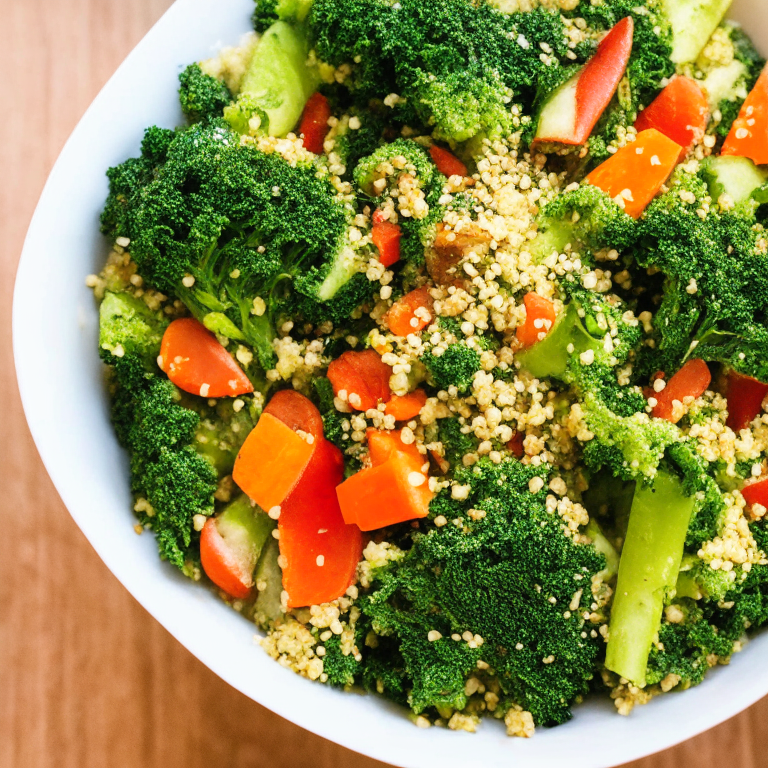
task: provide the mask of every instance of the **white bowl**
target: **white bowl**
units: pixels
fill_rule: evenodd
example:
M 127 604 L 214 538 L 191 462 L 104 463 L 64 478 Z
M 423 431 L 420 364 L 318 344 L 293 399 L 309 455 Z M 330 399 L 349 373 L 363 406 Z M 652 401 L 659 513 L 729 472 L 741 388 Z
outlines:
M 91 106 L 67 144 L 49 178 L 29 230 L 18 273 L 14 299 L 14 351 L 21 394 L 29 425 L 44 463 L 67 508 L 107 566 L 146 609 L 191 652 L 233 687 L 294 723 L 357 752 L 404 768 L 516 766 L 602 768 L 634 760 L 681 742 L 729 718 L 768 693 L 768 633 L 756 638 L 729 666 L 710 673 L 703 685 L 686 692 L 662 697 L 623 719 L 604 696 L 576 708 L 573 721 L 555 729 L 538 731 L 533 740 L 509 739 L 498 722 L 487 721 L 477 735 L 414 728 L 400 709 L 375 696 L 360 697 L 312 683 L 279 666 L 254 644 L 254 627 L 207 590 L 181 577 L 175 569 L 159 560 L 153 536 L 135 536 L 126 458 L 113 435 L 97 352 L 97 312 L 83 277 L 100 269 L 108 247 L 98 230 L 98 217 L 108 190 L 104 170 L 137 154 L 144 127 L 153 124 L 172 127 L 182 122 L 176 98 L 177 75 L 187 63 L 209 56 L 224 44 L 232 44 L 248 29 L 253 0 L 178 0 L 123 64 Z M 764 51 L 768 49 L 768 18 L 762 13 L 764 0 L 737 0 L 733 11 Z

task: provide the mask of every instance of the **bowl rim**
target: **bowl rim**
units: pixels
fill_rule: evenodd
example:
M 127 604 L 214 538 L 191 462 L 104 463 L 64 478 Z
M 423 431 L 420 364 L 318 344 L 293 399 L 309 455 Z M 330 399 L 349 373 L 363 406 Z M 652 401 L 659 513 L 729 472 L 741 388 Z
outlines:
M 70 196 L 77 188 L 72 174 L 81 158 L 88 155 L 90 138 L 126 90 L 135 101 L 138 71 L 144 88 L 158 63 L 173 66 L 182 52 L 210 44 L 213 34 L 239 27 L 250 0 L 177 0 L 117 69 L 80 120 L 55 163 L 31 220 L 17 272 L 13 302 L 13 350 L 19 390 L 28 425 L 44 465 L 68 511 L 103 561 L 134 598 L 187 649 L 234 688 L 298 726 L 371 758 L 409 768 L 461 765 L 506 765 L 513 757 L 519 766 L 555 766 L 566 753 L 573 768 L 603 768 L 641 758 L 680 743 L 732 717 L 768 693 L 768 668 L 748 669 L 742 660 L 755 656 L 751 648 L 735 656 L 732 668 L 741 669 L 742 684 L 735 690 L 723 681 L 725 670 L 710 675 L 702 685 L 686 692 L 686 707 L 656 700 L 629 719 L 616 717 L 610 744 L 592 755 L 572 755 L 583 722 L 602 722 L 605 707 L 595 702 L 577 707 L 575 721 L 555 729 L 541 731 L 531 740 L 502 738 L 507 748 L 487 747 L 498 742 L 495 732 L 477 734 L 469 745 L 463 735 L 435 729 L 424 735 L 408 723 L 403 710 L 373 695 L 364 705 L 349 694 L 311 683 L 280 667 L 258 649 L 246 649 L 260 655 L 274 670 L 255 660 L 258 674 L 241 674 L 211 650 L 210 641 L 227 637 L 239 655 L 248 644 L 239 617 L 218 599 L 159 564 L 143 569 L 142 551 L 125 553 L 112 547 L 117 540 L 125 551 L 134 549 L 126 530 L 94 515 L 94 498 L 125 501 L 125 482 L 90 478 L 84 469 L 78 474 L 76 457 L 66 454 L 59 431 L 67 425 L 93 427 L 78 410 L 62 419 L 42 401 L 48 389 L 40 377 L 60 349 L 43 356 L 31 342 L 45 327 L 32 309 L 32 299 L 39 298 L 40 261 L 57 270 L 45 251 L 57 242 L 58 232 L 51 231 L 52 222 L 65 227 L 60 211 L 76 204 Z M 100 363 L 84 359 L 61 378 L 66 391 L 53 397 L 54 407 L 77 399 L 77 391 L 69 389 L 78 367 L 89 369 L 91 386 Z M 92 318 L 83 317 L 83 275 L 74 275 L 78 287 L 65 310 L 76 309 L 80 328 L 92 342 Z M 162 56 L 161 47 L 173 41 L 179 27 L 190 32 L 190 41 L 172 56 Z M 57 317 L 62 326 L 61 344 L 71 349 L 73 314 Z M 360 723 L 360 731 L 341 726 L 325 709 L 336 710 Z M 190 611 L 196 608 L 216 618 L 222 630 L 200 624 Z M 113 435 L 111 444 L 102 446 L 109 459 L 124 463 Z M 96 224 L 89 207 L 89 221 L 73 221 L 72 235 Z M 674 716 L 695 708 L 697 699 L 701 705 L 695 715 L 669 725 Z M 159 97 L 167 99 L 167 79 L 159 75 Z M 295 695 L 323 709 L 297 708 Z M 77 435 L 78 447 L 87 455 L 88 439 Z M 768 634 L 749 644 L 768 648 Z M 90 416 L 106 418 L 102 401 Z M 174 611 L 178 601 L 184 602 L 184 610 Z M 102 261 L 106 249 L 102 246 L 97 255 Z M 373 741 L 372 733 L 389 737 Z M 96 399 L 104 400 L 104 391 L 95 393 Z M 232 23 L 221 21 L 231 13 Z M 221 608 L 234 616 L 227 619 Z M 160 574 L 163 583 L 152 581 Z

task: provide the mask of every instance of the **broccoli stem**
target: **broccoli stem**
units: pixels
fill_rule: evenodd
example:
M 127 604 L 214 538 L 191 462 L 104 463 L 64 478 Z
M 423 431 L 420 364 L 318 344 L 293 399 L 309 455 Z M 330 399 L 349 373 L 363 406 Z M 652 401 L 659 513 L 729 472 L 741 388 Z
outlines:
M 641 687 L 646 684 L 646 670 L 651 646 L 659 628 L 665 599 L 669 591 L 675 587 L 682 558 L 685 539 L 695 499 L 685 496 L 680 479 L 661 470 L 649 487 L 638 482 L 634 494 L 627 533 L 620 560 L 616 592 L 611 613 L 610 630 L 605 667 Z

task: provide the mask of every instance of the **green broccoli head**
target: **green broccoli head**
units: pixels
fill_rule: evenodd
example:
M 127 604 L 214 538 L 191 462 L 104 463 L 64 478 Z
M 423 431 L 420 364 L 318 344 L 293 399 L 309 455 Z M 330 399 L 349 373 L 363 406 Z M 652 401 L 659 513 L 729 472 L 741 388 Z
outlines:
M 188 66 L 179 77 L 180 86 L 179 95 L 182 110 L 190 122 L 199 122 L 204 120 L 222 117 L 223 110 L 232 100 L 232 96 L 225 84 L 213 77 L 204 73 L 198 64 L 194 63 Z
M 398 102 L 392 105 L 394 120 L 410 124 L 428 126 L 436 137 L 452 142 L 507 135 L 515 128 L 510 109 L 512 97 L 529 107 L 535 100 L 540 79 L 551 80 L 552 72 L 566 62 L 569 48 L 564 24 L 560 14 L 540 7 L 527 13 L 504 14 L 489 3 L 460 0 L 454 2 L 403 0 L 395 4 L 380 0 L 315 0 L 308 21 L 319 58 L 335 66 L 352 65 L 352 75 L 345 82 L 355 103 L 365 109 L 371 101 L 383 102 L 390 94 L 398 94 Z M 547 45 L 552 52 L 547 63 L 541 60 L 541 50 L 533 41 Z
M 547 512 L 545 489 L 532 494 L 528 484 L 547 469 L 527 467 L 512 459 L 497 465 L 484 458 L 475 467 L 457 472 L 457 481 L 471 487 L 467 501 L 456 501 L 446 490 L 431 504 L 431 515 L 458 521 L 417 536 L 408 554 L 378 572 L 372 591 L 358 603 L 378 637 L 378 648 L 366 649 L 362 667 L 377 664 L 401 669 L 410 692 L 407 700 L 414 711 L 462 709 L 467 705 L 466 678 L 478 673 L 478 658 L 492 667 L 501 690 L 501 712 L 516 703 L 531 711 L 537 723 L 553 726 L 570 718 L 570 704 L 587 690 L 603 642 L 583 613 L 594 601 L 591 578 L 605 566 L 605 559 L 591 545 L 575 543 L 558 515 Z M 451 637 L 472 635 L 472 642 Z
M 558 196 L 543 209 L 538 218 L 538 233 L 530 248 L 532 255 L 540 261 L 552 255 L 563 253 L 567 245 L 584 259 L 599 251 L 617 250 L 622 251 L 633 242 L 635 223 L 604 191 L 588 184 L 583 184 L 576 189 L 567 191 Z
M 441 354 L 435 354 L 436 350 L 427 351 L 421 358 L 436 387 L 446 390 L 453 386 L 463 393 L 471 387 L 475 374 L 482 368 L 479 353 L 464 342 L 457 342 L 449 345 Z
M 290 290 L 294 276 L 324 274 L 323 288 L 310 295 L 317 302 L 329 302 L 357 272 L 358 265 L 348 258 L 347 237 L 349 211 L 314 164 L 308 162 L 292 165 L 276 153 L 268 154 L 240 143 L 239 136 L 220 123 L 195 124 L 171 138 L 150 129 L 142 158 L 110 171 L 111 193 L 102 221 L 105 232 L 131 238 L 131 252 L 142 276 L 160 290 L 180 297 L 198 319 L 213 331 L 253 346 L 263 369 L 273 367 L 274 314 L 284 293 Z
M 152 370 L 156 365 L 163 334 L 169 322 L 161 311 L 151 311 L 145 302 L 125 292 L 118 293 L 106 291 L 99 310 L 99 349 L 108 356 L 138 355 L 148 370 Z
M 113 358 L 113 392 L 112 419 L 119 439 L 131 453 L 132 485 L 134 496 L 146 501 L 138 507 L 140 521 L 155 532 L 161 556 L 183 570 L 188 559 L 196 559 L 196 552 L 192 546 L 195 539 L 193 517 L 197 514 L 210 515 L 213 511 L 213 495 L 217 486 L 217 475 L 212 465 L 191 447 L 200 419 L 197 413 L 180 405 L 181 394 L 168 380 L 147 371 L 140 357 L 134 353 Z
M 257 0 L 255 9 L 252 18 L 254 29 L 261 34 L 277 21 L 298 22 L 304 22 L 312 7 L 312 0 Z
M 765 268 L 764 230 L 755 220 L 752 207 L 747 205 L 728 212 L 721 212 L 712 207 L 705 179 L 680 169 L 673 179 L 670 190 L 652 203 L 639 223 L 635 255 L 637 263 L 643 269 L 651 268 L 662 273 L 664 281 L 660 304 L 653 317 L 654 347 L 643 347 L 639 368 L 643 375 L 650 376 L 656 371 L 676 371 L 695 349 L 695 356 L 709 362 L 719 362 L 761 380 L 768 380 L 768 366 L 764 352 L 768 344 L 768 322 L 764 309 L 768 300 L 768 272 Z

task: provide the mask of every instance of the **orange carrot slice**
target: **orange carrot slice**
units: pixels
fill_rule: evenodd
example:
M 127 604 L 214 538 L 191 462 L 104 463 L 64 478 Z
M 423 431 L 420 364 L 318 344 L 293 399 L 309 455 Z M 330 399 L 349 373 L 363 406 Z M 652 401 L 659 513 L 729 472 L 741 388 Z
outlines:
M 649 106 L 641 112 L 634 125 L 638 132 L 654 128 L 683 147 L 681 158 L 685 155 L 697 138 L 703 136 L 707 124 L 709 111 L 707 99 L 701 88 L 693 79 L 681 76 L 672 80 Z
M 413 333 L 418 333 L 432 322 L 433 301 L 427 286 L 423 286 L 410 292 L 396 301 L 386 314 L 384 320 L 393 334 L 404 337 Z
M 194 318 L 181 318 L 172 322 L 165 331 L 161 344 L 161 350 L 158 362 L 161 368 L 175 385 L 184 391 L 196 395 L 213 398 L 235 396 L 253 391 L 253 386 L 241 368 L 211 332 Z
M 403 396 L 393 395 L 387 404 L 385 410 L 385 414 L 394 416 L 396 421 L 406 421 L 414 418 L 419 415 L 427 400 L 427 396 L 425 391 L 421 389 L 417 389 Z
M 239 451 L 233 470 L 233 480 L 245 493 L 263 509 L 267 510 L 280 505 L 296 485 L 306 469 L 312 456 L 317 440 L 310 444 L 274 415 L 264 412 Z
M 524 297 L 524 303 L 526 310 L 526 321 L 516 329 L 516 335 L 519 342 L 526 348 L 531 346 L 543 339 L 553 326 L 556 319 L 556 315 L 553 303 L 548 299 L 530 291 Z
M 686 398 L 699 398 L 707 389 L 711 381 L 711 374 L 707 365 L 702 359 L 691 359 L 667 382 L 665 387 L 659 392 L 654 391 L 653 396 L 657 402 L 652 411 L 652 416 L 677 423 L 685 412 L 682 408 L 674 406 L 675 402 L 683 403 Z
M 336 489 L 344 520 L 348 523 L 354 523 L 364 532 L 410 520 L 422 518 L 427 515 L 433 495 L 428 486 L 428 479 L 418 460 L 400 451 L 394 451 L 384 463 L 361 471 L 346 480 Z
M 388 402 L 391 396 L 389 381 L 392 371 L 391 367 L 383 363 L 378 353 L 373 350 L 347 351 L 329 365 L 327 375 L 337 396 L 342 392 L 346 392 L 348 402 L 355 410 L 364 411 L 376 408 L 379 402 Z
M 456 176 L 466 177 L 468 174 L 467 166 L 453 154 L 449 151 L 436 145 L 432 145 L 429 150 L 432 159 L 440 172 L 447 177 Z
M 328 441 L 321 439 L 310 462 L 298 483 L 282 504 L 278 523 L 280 551 L 283 562 L 283 589 L 287 594 L 288 608 L 319 604 L 332 601 L 343 595 L 353 580 L 363 547 L 363 538 L 358 526 L 346 524 L 342 515 L 336 490 L 344 475 L 344 464 L 341 452 Z
M 318 155 L 323 153 L 324 141 L 329 130 L 328 121 L 332 114 L 330 106 L 326 97 L 319 93 L 315 93 L 310 98 L 305 106 L 299 129 L 299 134 L 303 139 L 304 148 Z
M 371 238 L 373 243 L 379 252 L 379 260 L 383 266 L 388 267 L 399 261 L 400 257 L 400 241 L 402 236 L 402 232 L 400 226 L 389 221 L 380 221 L 372 223 Z
M 373 466 L 378 466 L 384 463 L 396 452 L 405 453 L 421 466 L 428 460 L 421 454 L 414 443 L 407 444 L 402 441 L 402 434 L 400 430 L 393 431 L 379 430 L 369 428 L 366 433 L 371 462 Z
M 612 198 L 621 200 L 626 213 L 637 219 L 656 195 L 677 164 L 683 147 L 653 128 L 640 133 L 635 141 L 622 148 L 588 175 L 586 181 L 601 189 Z
M 768 66 L 766 66 L 753 89 L 750 93 L 742 106 L 739 116 L 734 122 L 730 132 L 724 143 L 721 153 L 725 155 L 741 156 L 749 158 L 758 165 L 768 164 Z

